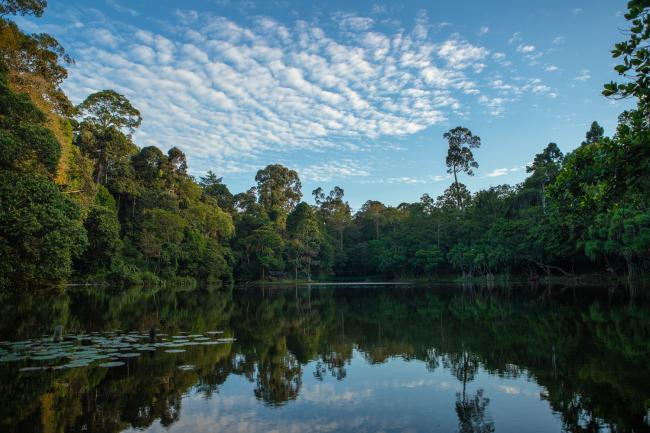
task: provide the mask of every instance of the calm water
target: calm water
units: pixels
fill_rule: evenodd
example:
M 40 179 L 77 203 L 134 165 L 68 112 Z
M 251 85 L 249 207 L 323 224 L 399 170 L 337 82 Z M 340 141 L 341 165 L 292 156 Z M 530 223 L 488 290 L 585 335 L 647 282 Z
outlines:
M 436 287 L 364 286 L 253 288 L 216 292 L 191 292 L 138 289 L 110 295 L 93 288 L 57 294 L 42 294 L 3 299 L 0 311 L 0 432 L 125 431 L 178 432 L 537 432 L 650 432 L 650 308 L 641 301 L 629 301 L 626 292 L 562 289 L 493 289 Z M 52 342 L 56 328 L 62 331 L 62 342 Z

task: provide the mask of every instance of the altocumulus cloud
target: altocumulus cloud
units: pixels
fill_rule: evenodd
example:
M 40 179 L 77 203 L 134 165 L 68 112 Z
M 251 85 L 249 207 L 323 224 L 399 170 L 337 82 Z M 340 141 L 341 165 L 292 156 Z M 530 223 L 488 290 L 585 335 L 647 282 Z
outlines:
M 242 24 L 228 18 L 189 10 L 177 12 L 158 33 L 98 18 L 84 23 L 84 38 L 75 38 L 72 48 L 76 60 L 65 86 L 75 103 L 99 89 L 112 88 L 126 95 L 142 112 L 145 121 L 135 137 L 141 146 L 155 145 L 165 149 L 177 144 L 191 156 L 193 169 L 200 172 L 210 168 L 222 174 L 248 171 L 263 154 L 269 152 L 321 151 L 325 149 L 343 148 L 350 152 L 366 150 L 378 138 L 414 134 L 455 114 L 466 115 L 472 107 L 492 115 L 501 115 L 509 104 L 526 92 L 553 96 L 552 90 L 539 81 L 508 84 L 501 78 L 499 86 L 484 76 L 484 68 L 502 69 L 503 55 L 474 44 L 456 33 L 436 41 L 429 34 L 426 14 L 420 14 L 410 29 L 387 30 L 378 28 L 374 19 L 347 14 L 334 14 L 329 25 L 320 25 L 300 20 L 285 24 L 261 15 Z M 298 171 L 307 178 L 322 181 L 336 177 L 369 176 L 369 172 L 350 160 L 309 166 Z

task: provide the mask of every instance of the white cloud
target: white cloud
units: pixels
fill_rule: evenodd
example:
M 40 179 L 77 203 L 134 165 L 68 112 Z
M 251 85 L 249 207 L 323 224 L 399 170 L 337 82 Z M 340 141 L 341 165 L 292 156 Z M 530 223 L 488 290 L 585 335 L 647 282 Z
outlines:
M 362 183 L 371 184 L 405 184 L 409 185 L 424 184 L 429 184 L 442 181 L 448 178 L 446 176 L 438 175 L 428 175 L 424 176 L 405 176 L 397 177 L 381 178 L 370 180 L 362 181 Z
M 481 60 L 487 56 L 489 52 L 486 48 L 475 46 L 467 42 L 455 39 L 450 39 L 442 43 L 438 48 L 437 53 L 441 58 L 445 59 L 450 67 L 458 69 L 463 69 Z
M 514 44 L 520 42 L 522 39 L 522 33 L 520 32 L 516 32 L 512 34 L 512 36 L 508 39 L 508 43 L 510 44 Z
M 367 30 L 373 26 L 374 22 L 373 18 L 364 17 L 360 17 L 353 14 L 345 13 L 337 13 L 333 15 L 333 19 L 337 22 L 342 29 L 354 31 L 360 31 Z
M 552 44 L 557 45 L 563 44 L 566 40 L 567 39 L 563 36 L 557 36 L 552 40 Z
M 139 15 L 139 12 L 123 5 L 116 0 L 105 0 L 106 4 L 110 6 L 113 9 L 118 12 L 130 15 L 134 17 Z
M 554 72 L 559 70 L 559 68 L 557 66 L 553 65 L 547 65 L 544 70 L 547 72 Z
M 517 50 L 518 52 L 527 54 L 532 52 L 535 50 L 535 46 L 534 45 L 526 44 L 520 44 L 517 48 Z
M 583 69 L 578 76 L 575 77 L 574 80 L 580 81 L 584 81 L 582 82 L 589 80 L 591 77 L 590 71 L 587 69 Z
M 511 386 L 501 385 L 497 387 L 500 391 L 501 391 L 507 394 L 512 395 L 517 395 L 521 393 L 521 392 L 518 387 Z
M 583 11 L 582 8 L 574 8 L 569 11 L 574 15 L 577 15 L 581 13 Z
M 315 152 L 336 148 L 352 152 L 368 149 L 383 136 L 398 137 L 412 134 L 444 121 L 451 115 L 467 115 L 473 106 L 486 107 L 492 115 L 501 115 L 510 103 L 526 93 L 549 94 L 554 91 L 541 82 L 508 83 L 504 77 L 500 86 L 493 86 L 494 79 L 484 78 L 492 69 L 505 66 L 505 55 L 468 42 L 459 35 L 437 39 L 426 30 L 431 28 L 425 14 L 420 14 L 411 30 L 400 28 L 390 31 L 376 27 L 373 19 L 350 14 L 335 14 L 336 28 L 300 21 L 281 23 L 269 17 L 257 16 L 246 26 L 224 17 L 184 10 L 178 12 L 163 31 L 149 31 L 102 21 L 88 21 L 75 47 L 76 64 L 70 67 L 70 77 L 63 86 L 76 103 L 91 93 L 109 87 L 126 95 L 143 114 L 143 124 L 134 137 L 140 146 L 154 145 L 164 148 L 179 146 L 188 153 L 193 171 L 202 172 L 209 168 L 224 173 L 254 171 L 263 156 L 300 151 Z M 346 160 L 335 163 L 322 163 L 304 167 L 300 172 L 306 179 L 321 180 L 338 177 L 369 177 L 368 168 Z M 396 177 L 389 181 L 396 183 L 421 183 L 438 181 L 432 177 Z
M 117 47 L 121 40 L 121 39 L 113 35 L 112 33 L 105 29 L 97 29 L 91 32 L 93 37 L 99 44 L 113 48 Z
M 486 175 L 488 177 L 499 177 L 508 174 L 508 169 L 506 168 L 498 168 L 500 169 L 495 169 Z
M 495 116 L 501 116 L 505 110 L 505 106 L 509 99 L 502 97 L 490 97 L 482 94 L 479 98 L 479 102 L 483 105 L 488 108 L 488 114 Z
M 499 177 L 507 175 L 514 172 L 518 172 L 522 170 L 523 166 L 514 166 L 516 167 L 508 168 L 498 168 L 493 170 L 484 176 L 487 177 Z
M 356 162 L 348 160 L 344 160 L 342 161 L 335 161 L 312 165 L 299 169 L 298 170 L 301 179 L 316 182 L 326 182 L 335 179 L 340 179 L 354 177 L 367 177 L 371 174 L 365 169 L 360 167 Z
M 478 34 L 480 36 L 487 34 L 490 30 L 488 26 L 483 26 L 479 29 Z

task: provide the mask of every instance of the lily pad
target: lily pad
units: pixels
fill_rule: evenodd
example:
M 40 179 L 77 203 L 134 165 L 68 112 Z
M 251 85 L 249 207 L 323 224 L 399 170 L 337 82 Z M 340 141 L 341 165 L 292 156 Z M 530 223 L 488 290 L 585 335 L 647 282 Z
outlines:
M 117 357 L 122 358 L 132 358 L 139 357 L 141 354 L 137 352 L 129 352 L 127 353 L 120 353 L 116 355 Z
M 182 353 L 186 351 L 185 349 L 169 349 L 164 351 L 167 353 Z
M 53 353 L 49 354 L 46 354 L 33 356 L 29 359 L 36 361 L 44 361 L 57 359 L 69 356 L 69 354 L 67 353 Z
M 178 366 L 178 369 L 184 371 L 191 371 L 196 369 L 197 368 L 193 365 L 189 364 L 184 364 L 186 365 L 182 365 Z
M 117 367 L 125 365 L 125 363 L 120 361 L 111 361 L 113 362 L 108 362 L 99 364 L 99 367 L 103 367 L 108 368 Z
M 0 357 L 0 363 L 5 362 L 12 362 L 21 361 L 29 358 L 25 355 L 14 354 L 16 353 L 12 353 L 7 355 Z
M 27 372 L 40 371 L 44 369 L 43 367 L 32 366 L 30 367 L 24 367 L 19 369 L 20 372 Z

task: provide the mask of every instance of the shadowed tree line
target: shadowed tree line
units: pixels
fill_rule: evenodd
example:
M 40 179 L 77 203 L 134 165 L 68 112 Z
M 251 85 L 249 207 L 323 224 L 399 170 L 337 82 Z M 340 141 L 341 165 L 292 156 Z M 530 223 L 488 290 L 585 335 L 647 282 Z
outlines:
M 217 174 L 210 172 L 197 180 L 189 174 L 186 155 L 176 146 L 165 152 L 155 146 L 137 147 L 132 135 L 144 119 L 126 97 L 108 89 L 93 93 L 75 108 L 60 87 L 71 59 L 55 39 L 46 34 L 26 34 L 10 19 L 13 14 L 43 15 L 46 1 L 4 0 L 0 3 L 0 259 L 0 287 L 6 290 L 75 281 L 107 282 L 117 285 L 225 286 L 236 280 L 247 281 L 272 278 L 299 279 L 362 276 L 389 278 L 429 278 L 448 275 L 479 276 L 512 275 L 532 277 L 594 273 L 638 279 L 648 276 L 650 252 L 650 156 L 648 114 L 648 4 L 639 0 L 628 3 L 629 40 L 616 44 L 612 55 L 622 63 L 615 68 L 625 81 L 606 85 L 603 93 L 610 98 L 635 98 L 636 108 L 622 113 L 611 137 L 594 121 L 580 146 L 565 156 L 554 142 L 547 144 L 526 168 L 529 177 L 516 186 L 502 185 L 471 193 L 461 181 L 461 175 L 473 175 L 478 165 L 473 153 L 482 140 L 465 127 L 456 127 L 443 135 L 448 145 L 446 164 L 454 182 L 436 200 L 425 193 L 418 203 L 403 203 L 394 207 L 370 199 L 353 214 L 341 188 L 313 190 L 314 205 L 304 202 L 298 172 L 275 163 L 257 172 L 254 187 L 233 195 Z

